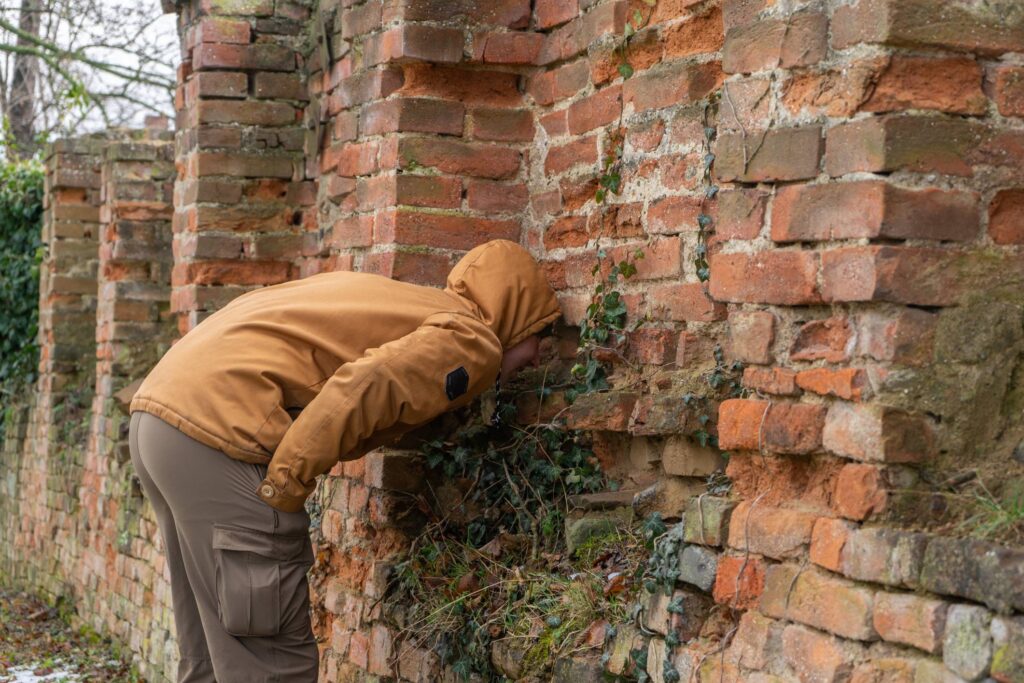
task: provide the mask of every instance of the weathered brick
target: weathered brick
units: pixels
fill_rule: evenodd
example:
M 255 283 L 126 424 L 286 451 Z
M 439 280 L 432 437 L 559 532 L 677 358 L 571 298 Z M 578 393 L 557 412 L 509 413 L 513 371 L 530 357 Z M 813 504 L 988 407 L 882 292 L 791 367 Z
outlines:
M 837 683 L 848 680 L 861 649 L 856 645 L 827 634 L 794 624 L 786 627 L 782 634 L 783 658 L 796 673 L 798 679 L 802 681 L 815 681 L 825 683 Z
M 679 579 L 684 582 L 692 584 L 704 591 L 710 591 L 715 583 L 717 570 L 718 554 L 713 551 L 698 545 L 687 545 L 682 550 L 679 561 Z
M 637 112 L 696 102 L 702 99 L 720 86 L 724 76 L 719 61 L 697 64 L 669 63 L 646 71 L 627 80 L 623 88 L 624 103 L 632 104 L 633 111 Z
M 815 520 L 812 532 L 809 559 L 817 565 L 835 572 L 839 572 L 842 565 L 843 552 L 851 533 L 857 528 L 852 524 L 846 521 L 825 517 Z
M 884 301 L 924 306 L 946 306 L 954 304 L 964 289 L 957 264 L 958 254 L 939 249 L 919 247 L 889 247 L 873 246 L 843 248 L 823 252 L 821 256 L 821 294 L 826 301 L 844 302 L 865 301 Z
M 931 109 L 953 113 L 971 115 L 981 115 L 987 111 L 988 99 L 981 90 L 982 78 L 981 66 L 971 58 L 936 58 L 893 56 L 878 77 L 871 95 L 863 105 L 864 111 L 885 112 L 910 109 Z
M 677 234 L 683 232 L 696 231 L 698 227 L 698 218 L 702 211 L 702 204 L 700 199 L 692 196 L 667 196 L 654 200 L 649 206 L 647 216 L 647 232 L 657 234 Z
M 1009 683 L 1017 681 L 1024 677 L 1024 618 L 997 617 L 993 619 L 991 628 L 993 639 L 993 655 L 990 673 L 993 679 L 1002 683 Z
M 1024 593 L 1019 589 L 1024 583 L 1024 551 L 978 540 L 931 537 L 925 551 L 920 580 L 921 587 L 930 592 L 962 597 L 983 603 L 999 613 L 1008 613 L 1024 604 Z
M 196 85 L 198 97 L 245 97 L 247 93 L 248 79 L 247 74 L 234 72 L 201 72 L 194 75 L 191 83 Z
M 478 108 L 471 111 L 472 127 L 472 136 L 479 140 L 510 142 L 533 140 L 535 128 L 533 114 L 528 110 L 517 110 L 501 108 Z
M 706 477 L 719 470 L 723 467 L 723 459 L 717 449 L 701 446 L 688 437 L 674 436 L 666 440 L 661 456 L 662 466 L 666 474 L 675 476 Z
M 516 184 L 500 183 L 482 180 L 470 180 L 466 185 L 466 197 L 469 208 L 473 210 L 492 212 L 518 212 L 523 210 L 528 206 L 529 196 L 526 186 L 522 184 Z
M 579 164 L 593 165 L 597 163 L 597 136 L 588 136 L 575 139 L 565 144 L 549 149 L 545 158 L 544 170 L 547 175 L 556 175 L 562 173 Z
M 716 223 L 716 235 L 725 240 L 749 240 L 757 237 L 764 223 L 767 194 L 759 190 L 735 189 L 721 191 L 718 196 L 718 219 Z
M 574 402 L 566 415 L 567 426 L 573 429 L 601 429 L 611 431 L 626 431 L 632 414 L 638 398 L 635 393 L 612 392 L 590 393 L 582 395 Z
M 726 313 L 724 305 L 715 302 L 708 295 L 703 285 L 696 283 L 683 283 L 679 284 L 655 285 L 647 287 L 647 301 L 655 318 L 676 321 L 700 321 L 709 322 L 723 319 Z
M 733 609 L 742 610 L 749 609 L 755 606 L 765 589 L 766 566 L 764 561 L 759 557 L 751 555 L 740 557 L 722 554 L 719 559 L 715 584 L 713 590 L 713 596 L 716 603 L 728 605 Z
M 805 126 L 792 128 L 777 128 L 764 131 L 752 131 L 747 134 L 740 132 L 727 132 L 719 135 L 715 145 L 715 159 L 714 170 L 716 177 L 725 182 L 753 182 L 799 180 L 812 178 L 818 176 L 823 146 L 823 140 L 820 126 Z
M 429 245 L 441 248 L 468 250 L 490 239 L 516 239 L 519 233 L 519 221 L 433 213 L 411 210 L 400 209 L 386 214 L 378 214 L 374 229 L 374 243 L 394 243 L 408 245 Z
M 257 98 L 274 99 L 287 99 L 304 101 L 308 100 L 309 96 L 306 83 L 296 74 L 268 72 L 253 74 L 253 93 Z
M 875 597 L 874 616 L 874 626 L 880 637 L 887 641 L 911 645 L 935 655 L 942 647 L 947 612 L 949 604 L 938 600 L 907 594 L 879 592 Z
M 400 164 L 405 167 L 415 164 L 436 168 L 441 171 L 447 173 L 494 179 L 502 179 L 514 176 L 519 170 L 521 155 L 517 150 L 495 145 L 477 145 L 452 140 L 423 138 L 406 138 L 399 141 L 398 150 Z
M 934 189 L 910 190 L 875 181 L 786 186 L 778 190 L 772 209 L 772 239 L 781 242 L 868 238 L 923 239 L 965 241 L 975 239 L 980 231 L 978 197 L 975 193 Z
M 684 516 L 684 540 L 688 543 L 695 543 L 713 546 L 720 546 L 724 544 L 727 537 L 731 513 L 736 503 L 724 498 L 709 496 L 699 496 L 689 501 Z
M 293 50 L 284 46 L 267 43 L 260 43 L 243 45 L 215 43 L 198 45 L 193 52 L 192 68 L 196 71 L 211 69 L 229 69 L 271 71 L 293 71 L 296 67 L 296 56 Z
M 461 61 L 463 54 L 463 32 L 457 29 L 415 24 L 403 24 L 383 32 L 371 35 L 364 42 L 364 65 L 371 66 L 405 58 L 437 63 L 451 63 Z
M 860 171 L 873 172 L 891 172 L 900 170 L 943 173 L 968 177 L 973 174 L 970 154 L 989 138 L 990 133 L 982 124 L 965 119 L 916 116 L 884 116 L 841 124 L 828 130 L 826 146 L 825 171 L 832 176 L 839 176 Z
M 859 529 L 849 534 L 843 548 L 839 571 L 849 578 L 900 587 L 913 588 L 917 586 L 928 538 L 924 534 L 880 527 Z
M 823 14 L 812 12 L 799 12 L 785 19 L 775 20 L 763 20 L 732 28 L 726 33 L 723 51 L 723 66 L 726 73 L 749 73 L 765 69 L 784 68 L 813 65 L 822 60 L 827 52 L 828 30 L 828 20 Z
M 381 27 L 382 23 L 382 9 L 383 4 L 381 0 L 369 0 L 362 4 L 342 11 L 340 21 L 342 38 L 348 40 L 356 36 L 368 34 Z
M 774 339 L 775 327 L 775 318 L 773 314 L 767 311 L 741 312 L 737 311 L 729 314 L 728 321 L 729 325 L 727 353 L 730 358 L 746 363 L 766 364 L 772 362 L 772 354 L 771 350 Z
M 816 368 L 808 370 L 803 370 L 796 374 L 796 383 L 801 389 L 822 395 L 833 396 L 848 400 L 859 401 L 870 395 L 870 389 L 865 371 L 861 369 L 851 368 L 840 369 L 824 368 Z
M 843 362 L 849 359 L 855 339 L 849 321 L 843 317 L 835 317 L 826 319 L 811 321 L 802 325 L 793 341 L 790 350 L 790 360 L 808 361 L 823 360 L 833 363 Z
M 957 2 L 937 6 L 927 0 L 861 0 L 854 4 L 837 8 L 832 22 L 832 45 L 840 49 L 861 42 L 866 42 L 907 47 L 947 48 L 990 54 L 1024 50 L 1024 30 L 1019 22 L 1007 22 L 1002 14 L 992 8 Z
M 557 101 L 571 97 L 585 88 L 589 81 L 589 72 L 585 60 L 577 60 L 531 77 L 527 85 L 527 91 L 533 98 L 536 103 L 543 106 L 551 105 Z
M 734 637 L 726 654 L 729 659 L 735 660 L 736 664 L 747 669 L 758 670 L 764 669 L 768 664 L 780 655 L 783 624 L 751 610 L 744 613 L 741 617 Z
M 815 517 L 810 514 L 793 510 L 756 505 L 743 501 L 734 509 L 729 526 L 729 546 L 736 549 L 756 553 L 777 559 L 796 557 L 802 554 L 806 546 L 810 543 Z
M 817 303 L 821 299 L 817 290 L 818 268 L 818 255 L 810 252 L 778 251 L 765 251 L 753 254 L 743 253 L 715 254 L 710 259 L 710 290 L 712 297 L 718 300 L 739 303 L 756 303 L 794 305 Z
M 454 135 L 462 135 L 465 109 L 461 103 L 434 99 L 408 98 L 400 98 L 370 104 L 363 108 L 360 116 L 359 125 L 360 135 L 368 136 L 391 132 L 415 132 Z
M 857 405 L 837 401 L 829 408 L 823 431 L 823 444 L 826 449 L 838 455 L 863 461 L 896 463 L 928 461 L 935 453 L 935 428 L 927 418 L 895 409 L 869 405 Z
M 544 39 L 543 34 L 533 33 L 511 32 L 502 32 L 500 33 L 489 33 L 477 39 L 483 40 L 482 61 L 489 63 L 512 64 L 533 64 L 538 59 Z
M 569 106 L 567 117 L 569 133 L 573 135 L 579 135 L 618 120 L 622 110 L 622 86 L 613 86 L 601 90 L 594 94 L 577 101 Z
M 669 26 L 662 33 L 660 40 L 664 45 L 665 59 L 694 55 L 720 52 L 723 45 L 725 34 L 722 11 L 719 6 L 712 6 L 707 11 L 686 17 L 684 21 Z
M 884 511 L 888 503 L 888 491 L 881 471 L 877 466 L 861 464 L 847 464 L 841 470 L 835 484 L 833 504 L 837 513 L 848 519 L 861 520 Z
M 989 220 L 988 233 L 994 243 L 1002 245 L 1024 244 L 1024 189 L 1008 189 L 999 191 L 995 196 L 989 206 Z
M 1024 68 L 1013 66 L 1002 66 L 995 69 L 993 83 L 994 99 L 1000 113 L 1005 116 L 1024 117 Z
M 787 618 L 848 638 L 868 641 L 876 639 L 877 635 L 872 622 L 875 600 L 874 592 L 842 579 L 834 578 L 814 569 L 807 569 L 800 573 L 793 584 L 785 614 Z
M 462 185 L 460 179 L 437 176 L 424 176 L 408 174 L 397 174 L 395 178 L 395 189 L 394 200 L 396 204 L 438 208 L 456 208 L 460 206 Z M 474 202 L 470 201 L 470 208 L 479 208 L 474 206 Z
M 579 11 L 577 0 L 536 0 L 534 11 L 534 18 L 537 28 L 542 29 L 550 28 L 566 22 L 576 17 Z
M 993 649 L 990 625 L 992 616 L 982 607 L 964 604 L 953 604 L 947 613 L 942 652 L 943 662 L 950 670 L 969 681 L 977 680 L 988 673 L 991 662 Z

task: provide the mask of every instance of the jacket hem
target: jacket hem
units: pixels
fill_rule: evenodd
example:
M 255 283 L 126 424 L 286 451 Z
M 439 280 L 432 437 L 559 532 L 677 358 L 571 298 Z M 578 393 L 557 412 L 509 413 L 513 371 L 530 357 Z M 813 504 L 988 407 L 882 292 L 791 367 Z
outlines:
M 234 459 L 250 463 L 265 465 L 270 462 L 271 457 L 266 454 L 239 447 L 213 434 L 207 430 L 191 421 L 172 409 L 151 399 L 143 397 L 134 397 L 130 404 L 129 412 L 146 412 L 157 417 L 188 436 L 205 445 L 221 451 Z

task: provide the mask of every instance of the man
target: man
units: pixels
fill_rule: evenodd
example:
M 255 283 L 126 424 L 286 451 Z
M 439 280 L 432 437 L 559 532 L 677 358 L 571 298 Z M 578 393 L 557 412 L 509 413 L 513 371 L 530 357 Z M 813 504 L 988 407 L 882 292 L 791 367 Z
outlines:
M 233 300 L 178 341 L 145 379 L 131 402 L 131 457 L 155 510 L 167 551 L 180 656 L 179 682 L 316 681 L 319 657 L 310 626 L 306 573 L 313 561 L 304 502 L 314 488 L 316 477 L 341 460 L 354 459 L 449 410 L 465 405 L 497 381 L 538 358 L 538 332 L 560 316 L 555 296 L 535 261 L 524 249 L 509 241 L 494 241 L 471 250 L 453 269 L 443 290 L 395 281 L 371 274 L 332 272 L 249 292 Z

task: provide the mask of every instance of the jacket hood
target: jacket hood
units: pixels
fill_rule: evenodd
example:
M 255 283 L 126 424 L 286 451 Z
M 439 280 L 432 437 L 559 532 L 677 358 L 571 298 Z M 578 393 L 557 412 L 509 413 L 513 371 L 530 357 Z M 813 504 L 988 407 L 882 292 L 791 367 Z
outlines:
M 472 249 L 453 268 L 447 279 L 446 290 L 467 300 L 478 308 L 482 320 L 490 327 L 506 350 L 539 331 L 559 317 L 561 313 L 555 294 L 539 266 L 532 256 L 520 246 L 508 240 L 494 240 Z

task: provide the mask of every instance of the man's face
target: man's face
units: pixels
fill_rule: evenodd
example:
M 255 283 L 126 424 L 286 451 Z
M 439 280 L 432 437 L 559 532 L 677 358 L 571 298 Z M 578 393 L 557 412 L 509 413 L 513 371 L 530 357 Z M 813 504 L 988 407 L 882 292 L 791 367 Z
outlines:
M 503 382 L 510 380 L 515 377 L 519 370 L 528 365 L 538 367 L 540 362 L 539 339 L 538 335 L 532 335 L 504 352 L 502 361 L 501 376 Z

